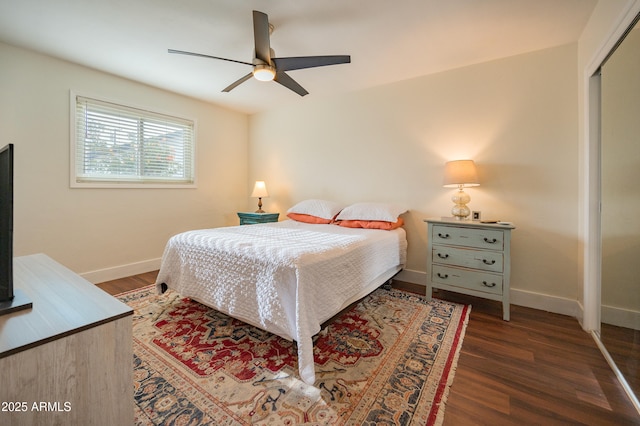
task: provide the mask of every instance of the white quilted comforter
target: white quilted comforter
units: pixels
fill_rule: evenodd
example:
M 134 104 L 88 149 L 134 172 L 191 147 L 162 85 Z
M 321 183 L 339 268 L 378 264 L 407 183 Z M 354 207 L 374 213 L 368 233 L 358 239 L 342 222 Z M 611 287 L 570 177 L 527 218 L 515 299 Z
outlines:
M 297 340 L 299 372 L 302 379 L 309 384 L 315 383 L 312 337 L 320 330 L 320 325 L 351 303 L 365 296 L 401 269 L 406 260 L 406 234 L 402 228 L 391 231 L 346 228 L 334 225 L 309 224 L 287 220 L 282 222 L 191 231 L 175 235 L 167 242 L 156 284 L 159 290 L 162 282 L 182 296 L 191 298 L 236 318 L 290 340 Z

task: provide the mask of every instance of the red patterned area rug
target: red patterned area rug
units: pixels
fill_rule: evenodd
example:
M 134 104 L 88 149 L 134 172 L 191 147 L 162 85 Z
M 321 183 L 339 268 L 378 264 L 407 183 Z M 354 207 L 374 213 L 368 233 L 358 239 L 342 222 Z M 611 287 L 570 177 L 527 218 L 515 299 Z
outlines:
M 353 425 L 428 425 L 441 423 L 444 415 L 444 405 L 453 377 L 471 307 L 434 299 L 427 303 L 423 297 L 402 291 L 379 289 L 337 317 L 314 338 L 316 386 L 309 386 L 298 378 L 295 342 L 291 342 L 236 320 L 198 303 L 169 291 L 162 295 L 156 294 L 154 285 L 117 296 L 134 309 L 134 379 L 137 425 Z

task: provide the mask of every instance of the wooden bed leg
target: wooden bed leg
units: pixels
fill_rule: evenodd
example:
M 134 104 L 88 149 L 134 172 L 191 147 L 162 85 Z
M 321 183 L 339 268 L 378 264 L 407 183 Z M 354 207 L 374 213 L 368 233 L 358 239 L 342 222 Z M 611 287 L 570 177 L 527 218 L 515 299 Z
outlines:
M 392 285 L 393 279 L 388 279 L 382 286 L 382 288 L 386 290 L 390 290 L 392 289 Z

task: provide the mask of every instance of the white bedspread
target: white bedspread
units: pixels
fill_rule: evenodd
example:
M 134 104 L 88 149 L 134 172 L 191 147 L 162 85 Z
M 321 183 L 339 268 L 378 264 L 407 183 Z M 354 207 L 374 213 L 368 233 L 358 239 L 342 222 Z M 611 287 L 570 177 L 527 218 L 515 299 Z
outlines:
M 374 290 L 382 282 L 375 282 L 391 270 L 404 265 L 406 260 L 406 235 L 402 228 L 391 231 L 346 228 L 334 225 L 307 224 L 290 220 L 282 222 L 191 231 L 179 234 L 170 239 L 164 251 L 161 267 L 156 283 L 158 287 L 163 283 L 183 296 L 191 298 L 236 318 L 290 340 L 297 340 L 299 372 L 302 379 L 309 384 L 315 383 L 312 336 L 320 331 L 320 325 L 349 304 Z

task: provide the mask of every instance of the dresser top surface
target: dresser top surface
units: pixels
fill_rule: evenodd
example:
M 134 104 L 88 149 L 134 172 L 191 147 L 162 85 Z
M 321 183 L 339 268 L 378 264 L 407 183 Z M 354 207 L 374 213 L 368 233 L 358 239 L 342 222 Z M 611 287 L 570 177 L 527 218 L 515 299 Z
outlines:
M 515 229 L 515 226 L 511 222 L 489 223 L 484 223 L 480 221 L 466 220 L 459 220 L 453 217 L 436 217 L 424 219 L 424 222 L 438 224 L 454 225 L 458 226 L 469 227 L 485 228 L 506 229 Z
M 98 287 L 43 254 L 37 254 L 14 258 L 13 266 L 14 276 L 14 289 L 20 290 L 33 302 L 33 307 L 0 316 L 0 358 L 63 337 L 133 314 L 133 309 L 108 294 Z

